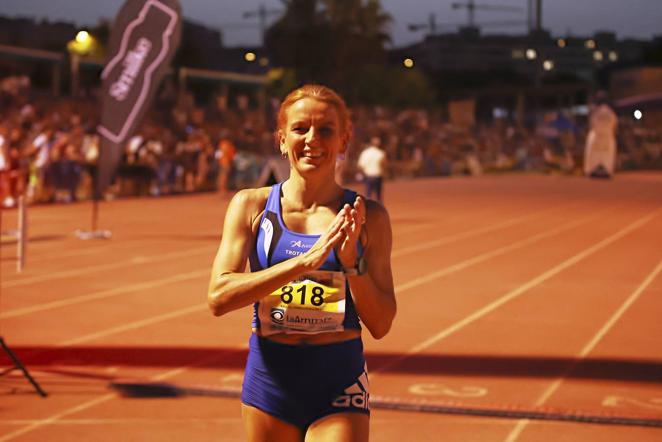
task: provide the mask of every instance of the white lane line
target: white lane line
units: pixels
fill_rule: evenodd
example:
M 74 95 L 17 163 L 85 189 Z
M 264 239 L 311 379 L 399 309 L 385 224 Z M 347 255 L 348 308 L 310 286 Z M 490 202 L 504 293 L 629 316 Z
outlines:
M 591 221 L 607 212 L 606 210 L 586 218 L 566 223 L 555 228 L 529 237 L 505 246 L 475 256 L 442 269 L 432 272 L 399 285 L 395 287 L 396 294 L 424 284 L 445 276 L 459 271 L 492 258 L 537 242 L 545 238 L 553 236 Z
M 57 343 L 56 347 L 68 346 L 78 344 L 151 325 L 200 311 L 204 311 L 206 306 L 198 304 L 164 314 L 122 325 Z M 475 264 L 524 246 L 590 221 L 600 215 L 599 213 L 587 218 L 570 222 L 553 229 L 506 246 L 474 257 L 435 273 L 435 279 L 451 273 L 456 272 Z M 102 292 L 95 295 L 95 299 L 111 296 L 129 291 L 138 291 L 187 279 L 192 279 L 209 274 L 207 271 L 198 271 L 172 277 L 165 280 L 159 280 Z M 89 295 L 81 300 L 71 299 L 31 308 L 32 312 L 37 309 L 41 310 L 69 305 L 73 303 L 90 300 Z M 426 282 L 430 278 L 424 277 L 409 282 L 407 286 L 399 286 L 396 291 L 403 291 Z M 4 314 L 17 316 L 16 311 Z
M 193 279 L 210 273 L 198 271 L 175 275 L 169 278 L 153 280 L 142 283 L 121 286 L 110 289 L 37 305 L 0 312 L 0 319 L 16 317 L 94 300 L 102 299 L 135 291 L 139 291 L 189 279 Z M 460 270 L 490 258 L 562 231 L 574 225 L 578 225 L 586 221 L 576 221 L 562 226 L 539 235 L 514 243 L 509 246 L 478 256 L 412 281 L 401 286 L 396 287 L 396 291 L 410 288 L 407 284 L 419 285 L 425 282 Z M 484 233 L 482 228 L 443 238 L 437 241 L 428 242 L 415 250 L 421 250 L 435 247 L 441 244 L 476 235 L 479 230 Z M 548 212 L 550 208 L 516 219 L 507 221 L 500 224 L 510 224 Z M 593 214 L 588 220 L 600 215 Z M 613 208 L 598 213 L 607 212 Z
M 110 393 L 90 400 L 76 406 L 50 416 L 50 417 L 36 421 L 31 424 L 4 435 L 0 436 L 0 442 L 8 441 L 47 425 L 54 423 L 62 418 L 70 415 L 90 408 L 105 402 L 115 397 L 115 393 Z
M 128 260 L 124 259 L 119 262 L 56 272 L 52 272 L 7 282 L 2 285 L 6 288 L 10 288 L 63 278 L 80 276 L 94 273 L 113 270 L 137 264 L 153 263 L 200 254 L 209 251 L 212 246 L 206 246 L 195 249 L 179 252 L 173 252 L 153 257 L 140 257 Z M 391 257 L 396 257 L 428 248 L 453 242 L 512 225 L 540 216 L 545 213 L 560 208 L 556 206 L 516 218 L 491 226 L 479 228 L 442 238 L 435 241 L 427 242 L 421 246 L 415 246 L 394 252 Z M 426 224 L 408 229 L 412 232 L 436 227 L 437 225 Z M 81 251 L 81 254 L 92 253 L 87 251 Z
M 117 393 L 110 393 L 105 395 L 95 398 L 55 414 L 47 418 L 33 421 L 31 424 L 0 437 L 0 442 L 5 442 L 45 426 L 53 424 L 65 417 L 88 409 L 117 397 Z M 212 356 L 208 356 L 199 360 L 192 364 L 185 366 L 176 368 L 161 374 L 155 375 L 149 378 L 150 381 L 162 381 L 177 375 L 192 368 L 209 362 L 222 356 L 224 352 Z
M 399 219 L 394 217 L 391 221 L 394 228 L 401 229 L 397 234 L 398 238 L 405 235 L 423 230 L 432 229 L 439 229 L 440 223 L 439 221 L 429 221 L 411 226 L 408 225 L 410 221 L 405 218 Z M 498 216 L 505 216 L 502 214 L 494 212 L 500 208 L 489 208 L 487 209 L 481 210 L 469 213 L 457 214 L 453 216 L 445 216 L 443 220 L 443 224 L 450 224 L 466 218 L 468 216 L 473 219 L 478 218 L 480 219 L 491 214 L 495 214 Z M 453 208 L 452 213 L 462 212 L 463 208 Z M 550 210 L 550 207 L 540 210 L 543 212 Z M 551 209 L 556 209 L 563 206 L 556 206 Z
M 402 286 L 396 287 L 396 292 L 406 290 L 425 283 L 432 279 L 436 279 L 448 274 L 453 273 L 493 257 L 524 246 L 590 221 L 600 214 L 596 214 L 588 218 L 570 222 L 551 230 L 483 254 L 446 268 L 439 272 L 435 272 L 433 278 L 424 277 L 416 279 Z M 160 315 L 103 330 L 57 343 L 56 347 L 67 346 L 86 342 L 165 321 L 192 313 L 204 310 L 208 307 L 198 304 L 197 304 Z M 141 289 L 152 288 L 155 284 L 162 285 L 172 282 L 173 277 L 168 280 L 159 280 L 143 284 Z M 180 280 L 189 279 L 208 274 L 207 270 L 188 273 L 185 277 L 176 278 Z M 45 305 L 44 309 L 53 308 Z M 114 294 L 106 294 L 107 297 Z M 65 299 L 62 303 L 68 302 Z
M 565 370 L 563 374 L 550 385 L 535 402 L 536 407 L 542 406 L 560 387 L 563 382 L 574 370 L 580 361 L 588 356 L 609 331 L 631 306 L 650 285 L 662 270 L 662 261 L 660 261 L 654 269 L 626 300 L 582 349 L 573 363 Z M 530 420 L 520 420 L 506 438 L 505 442 L 514 442 L 526 427 Z
M 184 251 L 167 253 L 151 257 L 140 257 L 135 260 L 123 258 L 118 262 L 88 267 L 83 267 L 75 269 L 56 272 L 52 272 L 8 282 L 3 284 L 4 288 L 9 288 L 58 279 L 80 276 L 95 273 L 108 271 L 136 265 L 136 264 L 155 263 L 192 256 L 209 252 L 214 248 L 210 246 L 207 246 Z
M 486 260 L 535 242 L 588 222 L 600 216 L 602 212 L 606 212 L 611 209 L 607 209 L 584 219 L 572 221 L 556 228 L 489 252 L 482 254 L 436 272 L 433 278 L 424 277 L 413 280 L 403 286 L 396 287 L 396 292 L 400 292 L 432 280 L 458 271 Z M 57 347 L 73 345 L 82 343 L 135 329 L 165 321 L 192 313 L 205 310 L 206 306 L 198 304 L 194 305 L 160 315 L 126 324 L 58 343 Z M 207 274 L 207 272 L 200 271 L 192 273 L 200 273 Z
M 476 236 L 510 226 L 519 224 L 528 220 L 539 217 L 548 212 L 560 208 L 557 206 L 535 212 L 516 218 L 512 219 L 496 224 L 478 228 L 440 238 L 432 241 L 427 241 L 419 245 L 401 248 L 391 254 L 391 258 L 395 258 L 412 253 L 428 249 L 437 246 Z
M 543 274 L 516 290 L 514 292 L 530 285 L 537 280 L 541 282 L 569 266 L 611 243 L 649 221 L 657 211 L 635 222 L 613 235 L 598 243 L 581 253 L 565 261 L 558 266 Z M 145 326 L 204 309 L 201 305 L 196 305 L 166 314 L 107 330 L 80 338 L 59 343 L 58 346 L 64 346 L 87 341 L 100 337 Z M 51 424 L 66 416 L 92 407 L 113 398 L 115 394 L 109 394 L 93 399 L 82 404 L 59 413 L 1 437 L 0 442 L 6 441 L 34 430 L 45 425 Z M 402 359 L 412 354 L 417 353 L 432 345 L 444 337 L 443 332 L 417 346 L 405 355 Z M 170 377 L 169 372 L 155 377 L 161 380 Z M 507 295 L 500 299 L 509 298 L 498 305 L 503 304 L 513 296 L 511 291 L 511 296 Z M 179 373 L 186 368 L 181 367 L 170 372 Z M 477 313 L 486 310 L 481 308 Z M 382 367 L 380 371 L 386 368 Z
M 173 311 L 164 314 L 133 322 L 103 330 L 99 332 L 60 342 L 54 346 L 59 347 L 68 346 L 85 342 L 123 332 L 147 326 L 196 312 L 200 312 L 208 309 L 207 305 L 199 303 L 198 304 Z
M 396 359 L 387 364 L 371 372 L 374 373 L 383 371 L 411 356 L 421 352 L 472 323 L 483 317 L 510 301 L 584 259 L 642 226 L 656 216 L 660 209 L 656 209 L 650 214 L 635 221 L 619 231 L 546 271 L 471 314 L 417 345 Z M 424 282 L 429 282 L 429 278 L 423 277 Z M 414 287 L 411 284 L 408 288 Z
M 0 319 L 16 317 L 77 304 L 94 300 L 102 299 L 123 294 L 151 289 L 167 285 L 210 275 L 208 270 L 203 271 L 199 270 L 197 271 L 183 273 L 164 278 L 133 284 L 125 285 L 111 289 L 104 290 L 88 294 L 73 297 L 57 301 L 49 302 L 27 307 L 9 310 L 0 314 Z
M 95 255 L 107 253 L 109 249 L 115 252 L 122 251 L 129 254 L 132 249 L 140 248 L 145 246 L 137 246 L 134 244 L 114 244 L 110 247 L 107 245 L 103 247 L 98 247 L 92 246 L 84 248 L 66 251 L 59 251 L 53 256 L 44 256 L 43 254 L 31 253 L 29 264 L 58 260 L 65 258 L 88 255 Z

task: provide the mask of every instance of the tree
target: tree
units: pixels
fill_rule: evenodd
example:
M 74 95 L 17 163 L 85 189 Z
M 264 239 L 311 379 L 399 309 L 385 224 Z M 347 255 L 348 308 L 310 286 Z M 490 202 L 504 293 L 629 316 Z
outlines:
M 388 27 L 393 19 L 383 11 L 378 0 L 282 0 L 286 7 L 285 14 L 268 29 L 265 38 L 267 49 L 275 63 L 281 66 L 294 69 L 299 82 L 321 82 L 336 88 L 350 101 L 358 97 L 356 78 L 367 66 L 383 64 L 386 59 L 384 45 L 390 41 Z

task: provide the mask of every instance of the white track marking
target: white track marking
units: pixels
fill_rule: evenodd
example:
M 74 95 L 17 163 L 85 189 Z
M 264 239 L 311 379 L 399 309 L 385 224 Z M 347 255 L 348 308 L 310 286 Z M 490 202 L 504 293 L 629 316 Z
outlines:
M 563 374 L 550 385 L 535 402 L 535 406 L 540 407 L 556 392 L 566 378 L 575 369 L 578 364 L 579 360 L 584 359 L 597 345 L 609 331 L 654 280 L 662 270 L 662 261 L 660 261 L 654 269 L 635 290 L 582 349 L 573 363 L 567 367 Z M 505 442 L 514 442 L 526 427 L 530 420 L 520 420 L 506 438 Z
M 635 221 L 619 231 L 557 265 L 509 292 L 492 302 L 415 346 L 406 353 L 387 364 L 372 372 L 373 374 L 383 371 L 405 359 L 413 355 L 421 352 L 495 310 L 510 301 L 584 259 L 642 226 L 656 216 L 660 209 L 656 209 L 648 215 Z M 429 278 L 424 277 L 419 284 L 430 282 Z M 415 285 L 411 284 L 407 288 L 411 288 Z
M 32 431 L 47 425 L 51 425 L 59 421 L 64 417 L 83 411 L 108 401 L 118 396 L 114 393 L 111 393 L 92 399 L 63 411 L 44 419 L 34 421 L 30 424 L 0 437 L 0 442 L 5 442 Z M 179 367 L 158 375 L 153 376 L 148 380 L 153 381 L 161 381 L 175 376 L 190 369 L 190 368 L 204 364 L 212 360 L 222 357 L 222 354 L 216 354 L 216 355 L 203 358 L 190 365 Z
M 422 351 L 440 340 L 472 322 L 525 291 L 539 284 L 549 278 L 617 240 L 649 221 L 656 214 L 657 210 L 649 215 L 634 222 L 623 229 L 544 273 L 473 314 L 415 347 L 402 358 Z M 166 314 L 111 329 L 76 339 L 62 342 L 57 346 L 64 346 L 94 339 L 103 336 L 141 327 L 194 312 L 203 309 L 201 305 L 195 305 Z M 0 442 L 12 439 L 45 425 L 49 425 L 69 415 L 92 407 L 114 398 L 115 394 L 109 394 L 88 401 L 25 427 L 0 437 Z M 181 367 L 153 378 L 162 380 L 171 376 L 186 370 L 186 367 Z
M 38 305 L 10 310 L 0 314 L 0 319 L 3 319 L 27 315 L 27 314 L 36 313 L 77 304 L 94 300 L 97 300 L 128 293 L 147 290 L 171 284 L 198 278 L 205 276 L 209 276 L 209 271 L 203 270 L 196 271 L 178 274 L 167 278 L 161 278 L 145 282 L 120 286 L 112 289 L 109 289 L 56 301 L 38 304 Z
M 559 207 L 553 207 L 555 208 L 546 209 L 492 225 L 478 228 L 443 237 L 436 240 L 428 241 L 422 244 L 399 249 L 391 254 L 391 258 L 396 258 L 401 256 L 457 241 L 463 239 L 465 239 L 483 234 L 521 223 L 528 220 L 541 216 L 546 213 Z
M 459 271 L 487 260 L 506 253 L 555 235 L 588 222 L 601 215 L 596 214 L 587 218 L 566 223 L 553 229 L 529 237 L 505 246 L 475 256 L 447 267 L 414 279 L 395 287 L 395 292 L 398 293 L 411 289 L 442 277 Z
M 18 279 L 4 283 L 4 288 L 9 288 L 27 285 L 57 279 L 80 276 L 104 271 L 108 271 L 134 265 L 160 262 L 208 252 L 212 246 L 207 246 L 180 252 L 173 252 L 152 257 L 141 257 L 114 263 L 48 273 Z M 558 207 L 546 209 L 500 223 L 492 226 L 483 227 L 441 238 L 435 241 L 428 242 L 422 246 L 416 246 L 399 250 L 393 253 L 392 258 L 422 250 L 434 246 L 441 245 L 475 236 L 505 227 L 523 222 L 529 219 L 537 217 Z M 408 231 L 415 231 L 436 228 L 437 224 L 424 224 L 426 225 L 411 227 Z M 97 253 L 98 250 L 69 251 L 70 254 L 86 254 Z M 64 251 L 62 256 L 67 256 Z
M 197 304 L 163 314 L 111 328 L 58 343 L 56 347 L 68 346 L 85 342 L 120 333 L 165 321 L 196 312 L 205 310 L 207 306 Z M 474 257 L 435 273 L 435 279 L 463 269 L 483 261 L 550 236 L 554 235 L 587 222 L 600 215 L 596 214 L 587 218 L 570 222 L 553 229 L 506 246 Z M 168 280 L 153 281 L 138 289 L 152 288 L 156 284 L 169 284 L 175 279 L 181 280 L 194 278 L 209 273 L 206 271 L 199 271 L 173 277 Z M 405 290 L 430 281 L 427 276 L 410 282 L 406 287 L 398 286 L 396 292 Z M 133 287 L 130 291 L 137 290 Z M 106 294 L 107 297 L 114 294 Z M 63 303 L 68 301 L 64 299 Z
M 201 276 L 208 275 L 208 272 L 197 271 L 175 275 L 170 278 L 153 280 L 147 282 L 121 286 L 93 293 L 27 307 L 10 310 L 0 314 L 0 319 L 16 317 L 94 300 L 102 299 L 127 293 L 149 289 L 189 279 L 194 279 Z M 409 289 L 408 284 L 419 285 L 430 280 L 450 274 L 498 255 L 560 232 L 599 216 L 597 214 L 583 220 L 571 222 L 554 229 L 528 238 L 499 249 L 479 255 L 421 278 L 416 279 L 397 287 L 396 292 Z M 459 239 L 469 238 L 485 231 L 481 228 L 426 243 L 422 246 L 416 247 L 416 251 L 431 248 Z M 518 222 L 525 218 L 530 218 L 548 211 L 547 209 L 535 214 L 502 223 L 500 225 Z M 601 213 L 608 211 L 608 209 L 600 212 Z M 394 255 L 400 252 L 396 251 Z
M 200 303 L 160 315 L 114 327 L 90 334 L 58 343 L 56 347 L 68 346 L 85 342 L 123 332 L 143 327 L 165 321 L 182 316 L 197 312 L 201 312 L 209 308 L 205 305 Z
M 52 272 L 8 282 L 4 284 L 4 288 L 9 288 L 58 279 L 80 276 L 99 272 L 103 272 L 136 265 L 132 259 L 121 259 L 121 261 L 113 263 L 56 272 Z M 210 246 L 193 249 L 184 251 L 167 253 L 151 257 L 146 257 L 140 258 L 140 264 L 150 263 L 154 263 L 187 257 L 209 252 L 214 249 Z
M 108 401 L 116 396 L 113 392 L 87 401 L 74 407 L 69 408 L 61 412 L 54 414 L 47 418 L 35 421 L 31 424 L 4 435 L 0 436 L 0 442 L 8 441 L 44 426 L 52 424 L 64 417 L 68 416 L 75 413 L 80 412 L 100 404 Z

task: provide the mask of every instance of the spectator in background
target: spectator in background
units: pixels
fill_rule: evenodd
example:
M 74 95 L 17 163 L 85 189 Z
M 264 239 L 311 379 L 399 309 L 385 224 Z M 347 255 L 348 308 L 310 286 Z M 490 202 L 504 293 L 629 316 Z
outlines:
M 3 207 L 13 207 L 15 200 L 10 190 L 10 169 L 9 144 L 7 136 L 7 129 L 4 125 L 0 125 L 0 199 Z
M 381 141 L 379 137 L 372 137 L 369 144 L 361 153 L 358 160 L 358 166 L 361 171 L 366 187 L 366 198 L 372 198 L 373 194 L 377 201 L 382 202 L 382 197 L 383 177 L 386 166 L 386 153 L 380 147 Z
M 222 194 L 226 193 L 229 189 L 230 180 L 233 170 L 234 159 L 236 154 L 236 147 L 230 138 L 227 130 L 223 130 L 221 133 L 217 152 L 218 156 L 219 172 L 218 177 L 217 190 Z
M 34 170 L 34 178 L 30 180 L 28 191 L 28 198 L 34 201 L 45 200 L 49 200 L 49 188 L 50 184 L 48 174 L 49 165 L 52 154 L 51 151 L 57 140 L 57 136 L 55 130 L 51 127 L 45 127 L 34 139 L 28 148 L 27 155 L 33 159 L 31 165 Z
M 590 115 L 589 120 L 590 129 L 586 141 L 584 161 L 584 171 L 587 176 L 599 178 L 610 178 L 614 175 L 617 149 L 616 142 L 616 133 L 618 122 L 617 116 L 608 104 L 606 95 L 603 91 L 596 93 L 595 106 Z
M 574 129 L 571 121 L 563 115 L 560 111 L 546 113 L 543 125 L 539 129 L 539 133 L 546 141 L 543 151 L 543 159 L 548 170 L 558 170 L 565 173 L 570 173 L 574 167 L 574 161 L 568 147 L 564 142 L 568 135 L 573 133 Z
M 57 151 L 57 157 L 52 157 L 52 161 L 51 166 L 55 190 L 54 201 L 61 202 L 69 203 L 77 200 L 76 192 L 80 181 L 81 170 L 80 159 L 76 145 L 67 140 Z

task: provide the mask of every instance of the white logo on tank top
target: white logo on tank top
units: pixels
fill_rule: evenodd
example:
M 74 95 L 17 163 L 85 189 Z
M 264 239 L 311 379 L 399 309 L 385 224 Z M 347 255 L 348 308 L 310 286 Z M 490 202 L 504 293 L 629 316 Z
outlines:
M 271 244 L 273 235 L 273 226 L 270 220 L 265 217 L 262 222 L 260 227 L 264 233 L 264 241 L 263 245 L 264 249 L 265 257 L 268 257 Z
M 292 248 L 309 249 L 312 247 L 312 244 L 307 244 L 303 242 L 300 240 L 291 240 L 290 243 L 290 245 Z

